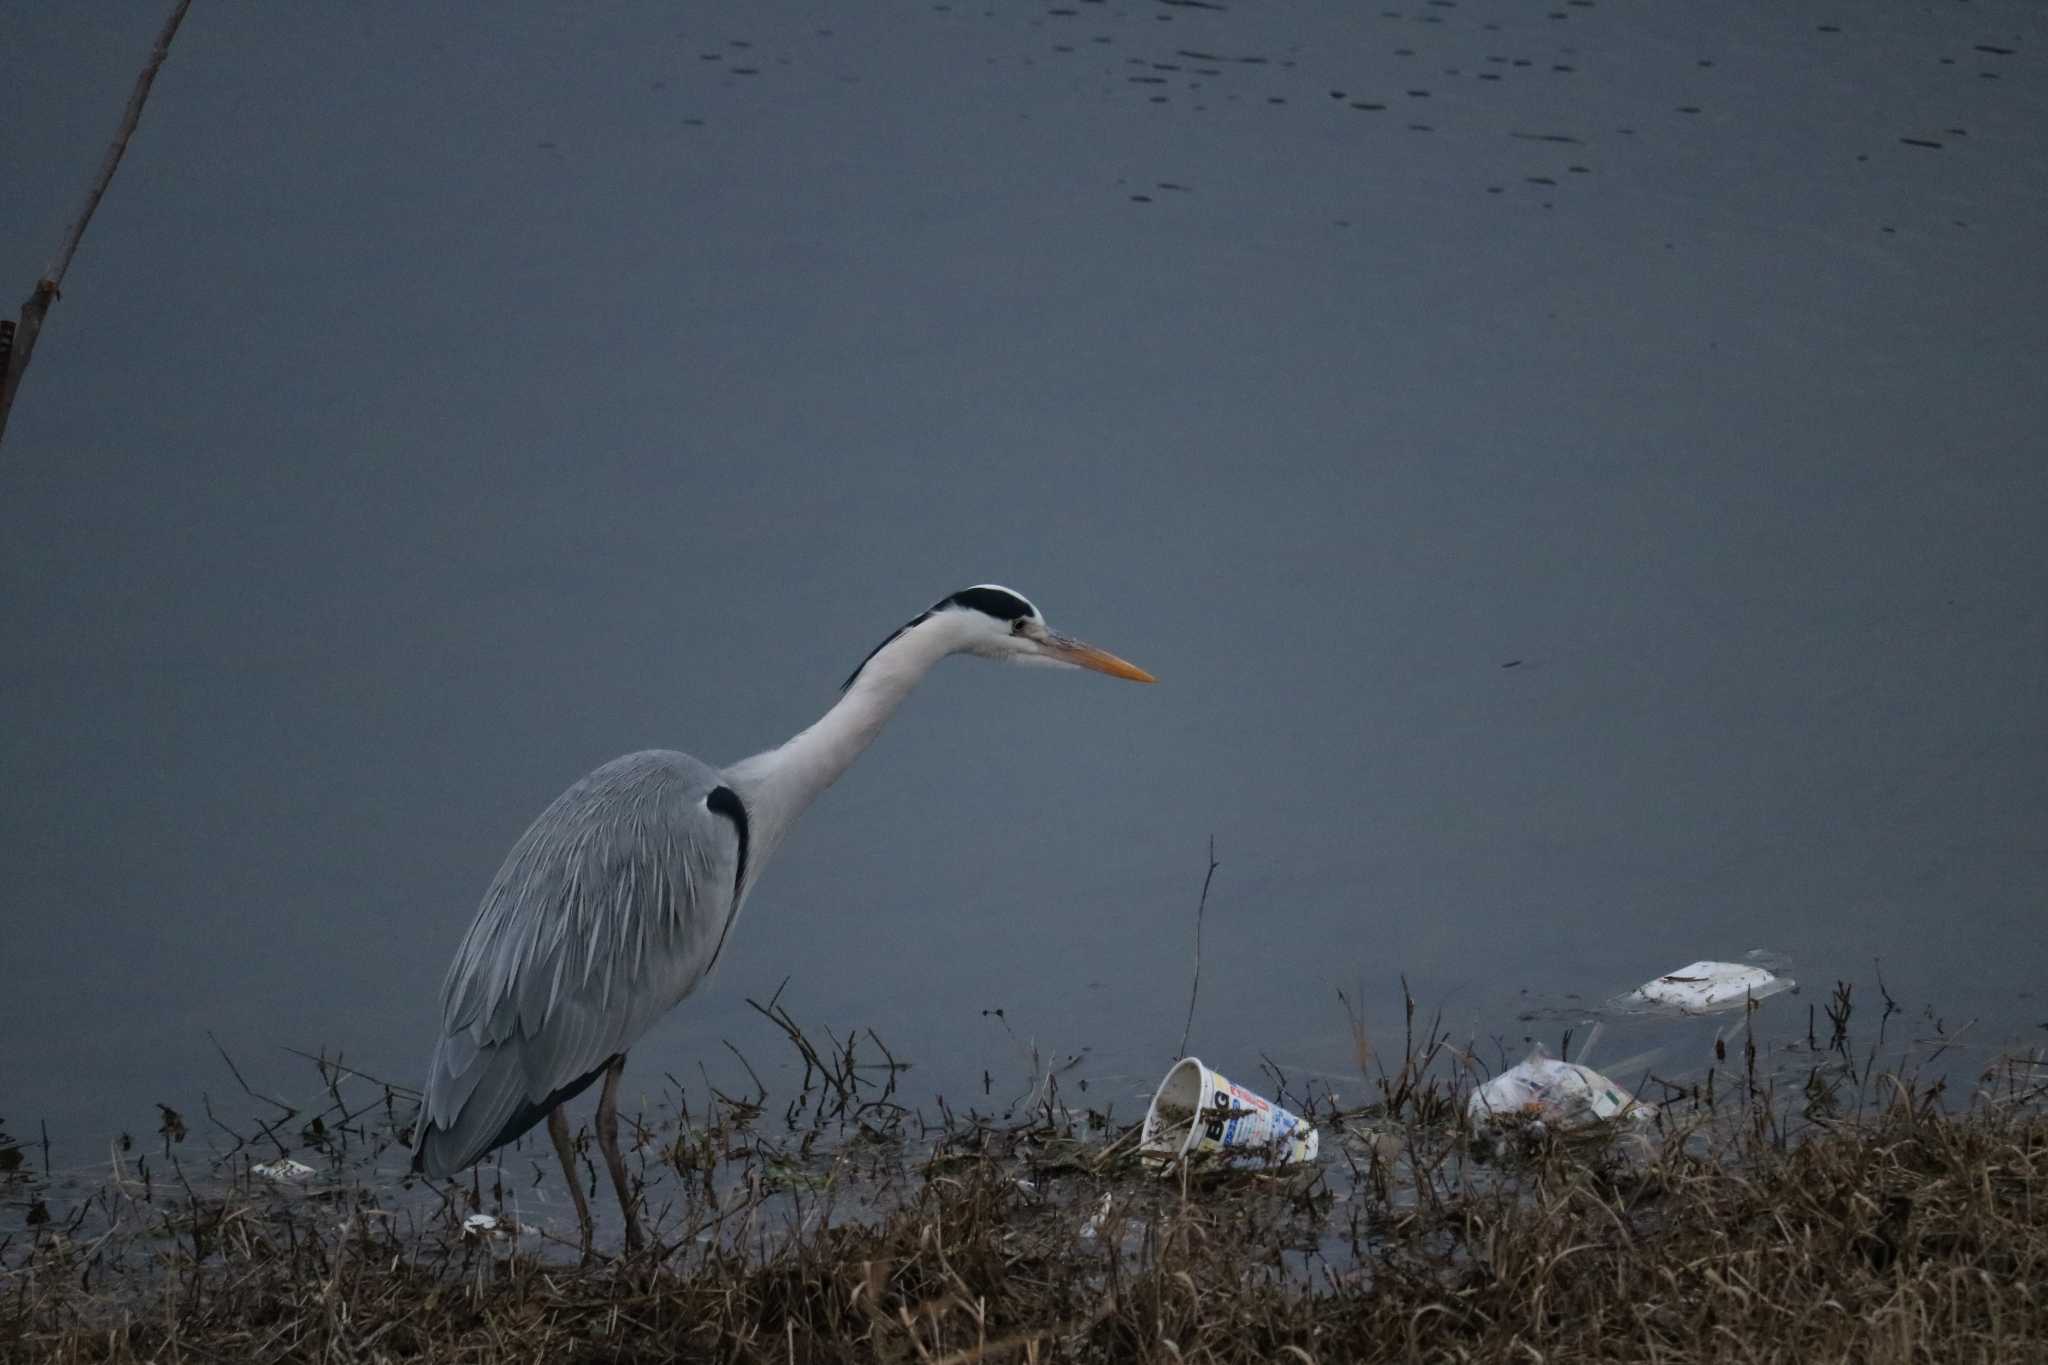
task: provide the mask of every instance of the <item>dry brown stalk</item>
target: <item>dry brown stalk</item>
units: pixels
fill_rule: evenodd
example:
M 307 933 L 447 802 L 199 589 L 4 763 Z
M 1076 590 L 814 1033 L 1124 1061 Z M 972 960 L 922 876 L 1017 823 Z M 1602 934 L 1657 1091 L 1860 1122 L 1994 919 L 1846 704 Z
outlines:
M 1320 1169 L 1252 1176 L 1206 1173 L 1159 1181 L 1128 1155 L 1129 1129 L 1078 1138 L 1041 1109 L 1011 1127 L 969 1116 L 883 1135 L 834 1119 L 843 1144 L 785 1130 L 756 1103 L 709 1105 L 689 1169 L 654 1211 L 663 1251 L 581 1270 L 543 1234 L 506 1243 L 460 1235 L 461 1201 L 441 1213 L 374 1179 L 305 1190 L 145 1180 L 125 1162 L 101 1200 L 102 1230 L 71 1208 L 0 1245 L 0 1361 L 538 1361 L 906 1362 L 1496 1360 L 1839 1363 L 2048 1360 L 2048 1115 L 2015 1099 L 2040 1088 L 2037 1052 L 1985 1073 L 1984 1101 L 1963 1114 L 1944 1113 L 1912 1079 L 1881 1087 L 1788 1138 L 1743 1085 L 1716 1111 L 1682 1087 L 1654 1126 L 1566 1139 L 1525 1134 L 1500 1162 L 1478 1163 L 1460 1117 L 1469 1062 L 1433 1028 L 1415 1031 L 1377 1106 L 1319 1114 L 1328 1159 Z M 328 1142 L 353 1141 L 361 1173 L 397 1140 L 338 1116 Z M 478 1182 L 484 1199 L 523 1195 L 511 1163 Z M 850 1074 L 834 1045 L 808 1048 L 829 1076 Z M 337 1086 L 332 1112 L 361 1114 Z
M 114 137 L 77 218 L 71 224 L 55 261 L 23 303 L 18 322 L 0 321 L 0 440 L 4 440 L 7 421 L 51 303 L 60 297 L 62 284 L 88 225 L 112 179 L 139 124 L 143 106 L 192 0 L 178 0 L 138 78 Z

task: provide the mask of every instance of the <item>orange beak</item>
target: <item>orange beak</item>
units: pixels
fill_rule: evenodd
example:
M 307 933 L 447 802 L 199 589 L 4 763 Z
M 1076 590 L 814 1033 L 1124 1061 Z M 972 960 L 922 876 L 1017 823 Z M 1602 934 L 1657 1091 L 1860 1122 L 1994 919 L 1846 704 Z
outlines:
M 1047 641 L 1046 653 L 1053 658 L 1114 677 L 1141 683 L 1155 683 L 1157 679 L 1153 675 L 1121 658 L 1094 646 L 1063 636 L 1054 634 Z

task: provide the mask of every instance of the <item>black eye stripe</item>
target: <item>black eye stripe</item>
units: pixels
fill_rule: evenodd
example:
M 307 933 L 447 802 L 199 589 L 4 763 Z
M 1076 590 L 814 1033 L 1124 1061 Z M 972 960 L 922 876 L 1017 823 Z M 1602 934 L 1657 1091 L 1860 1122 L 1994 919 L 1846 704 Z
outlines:
M 1015 594 L 999 588 L 979 586 L 962 590 L 953 594 L 934 605 L 934 611 L 951 606 L 980 611 L 999 620 L 1012 621 L 1033 616 L 1035 612 L 1030 603 Z

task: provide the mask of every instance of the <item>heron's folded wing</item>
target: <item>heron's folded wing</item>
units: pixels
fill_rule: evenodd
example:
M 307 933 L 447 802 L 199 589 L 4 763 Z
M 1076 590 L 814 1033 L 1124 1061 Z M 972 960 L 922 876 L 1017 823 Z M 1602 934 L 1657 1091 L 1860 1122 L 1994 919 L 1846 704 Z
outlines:
M 609 1058 L 625 1050 L 703 977 L 732 913 L 740 864 L 740 829 L 705 803 L 718 784 L 717 771 L 684 755 L 653 750 L 612 761 L 565 791 L 525 832 L 494 879 L 443 984 L 443 1031 L 430 1071 L 424 1119 L 436 1135 L 426 1164 L 453 1170 L 524 1131 L 565 1095 L 588 1084 Z

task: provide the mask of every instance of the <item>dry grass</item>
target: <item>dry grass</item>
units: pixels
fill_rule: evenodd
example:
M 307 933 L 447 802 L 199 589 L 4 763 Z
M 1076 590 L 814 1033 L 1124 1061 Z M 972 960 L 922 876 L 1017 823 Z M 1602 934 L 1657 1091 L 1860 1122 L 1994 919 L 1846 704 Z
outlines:
M 49 1361 L 846 1361 L 1253 1360 L 1925 1362 L 2048 1360 L 2048 1134 L 2036 1067 L 2015 1062 L 1960 1115 L 1941 1112 L 1937 1094 L 1880 1081 L 1854 1106 L 1837 1094 L 1855 1067 L 1816 1068 L 1785 1106 L 1774 1088 L 1738 1074 L 1715 1107 L 1695 1087 L 1639 1134 L 1521 1143 L 1506 1159 L 1481 1163 L 1455 1121 L 1468 1061 L 1432 1034 L 1382 1083 L 1382 1102 L 1366 1111 L 1321 1113 L 1327 1160 L 1315 1171 L 1158 1180 L 1128 1155 L 1131 1142 L 1047 1103 L 1022 1124 L 953 1117 L 933 1127 L 861 1093 L 850 1045 L 813 1054 L 854 1092 L 831 1136 L 735 1100 L 642 1144 L 663 1183 L 661 1250 L 642 1259 L 577 1269 L 547 1242 L 483 1243 L 459 1235 L 460 1202 L 437 1212 L 370 1182 L 278 1194 L 241 1180 L 211 1192 L 126 1172 L 97 1196 L 97 1221 L 58 1218 L 0 1246 L 0 1359 Z

